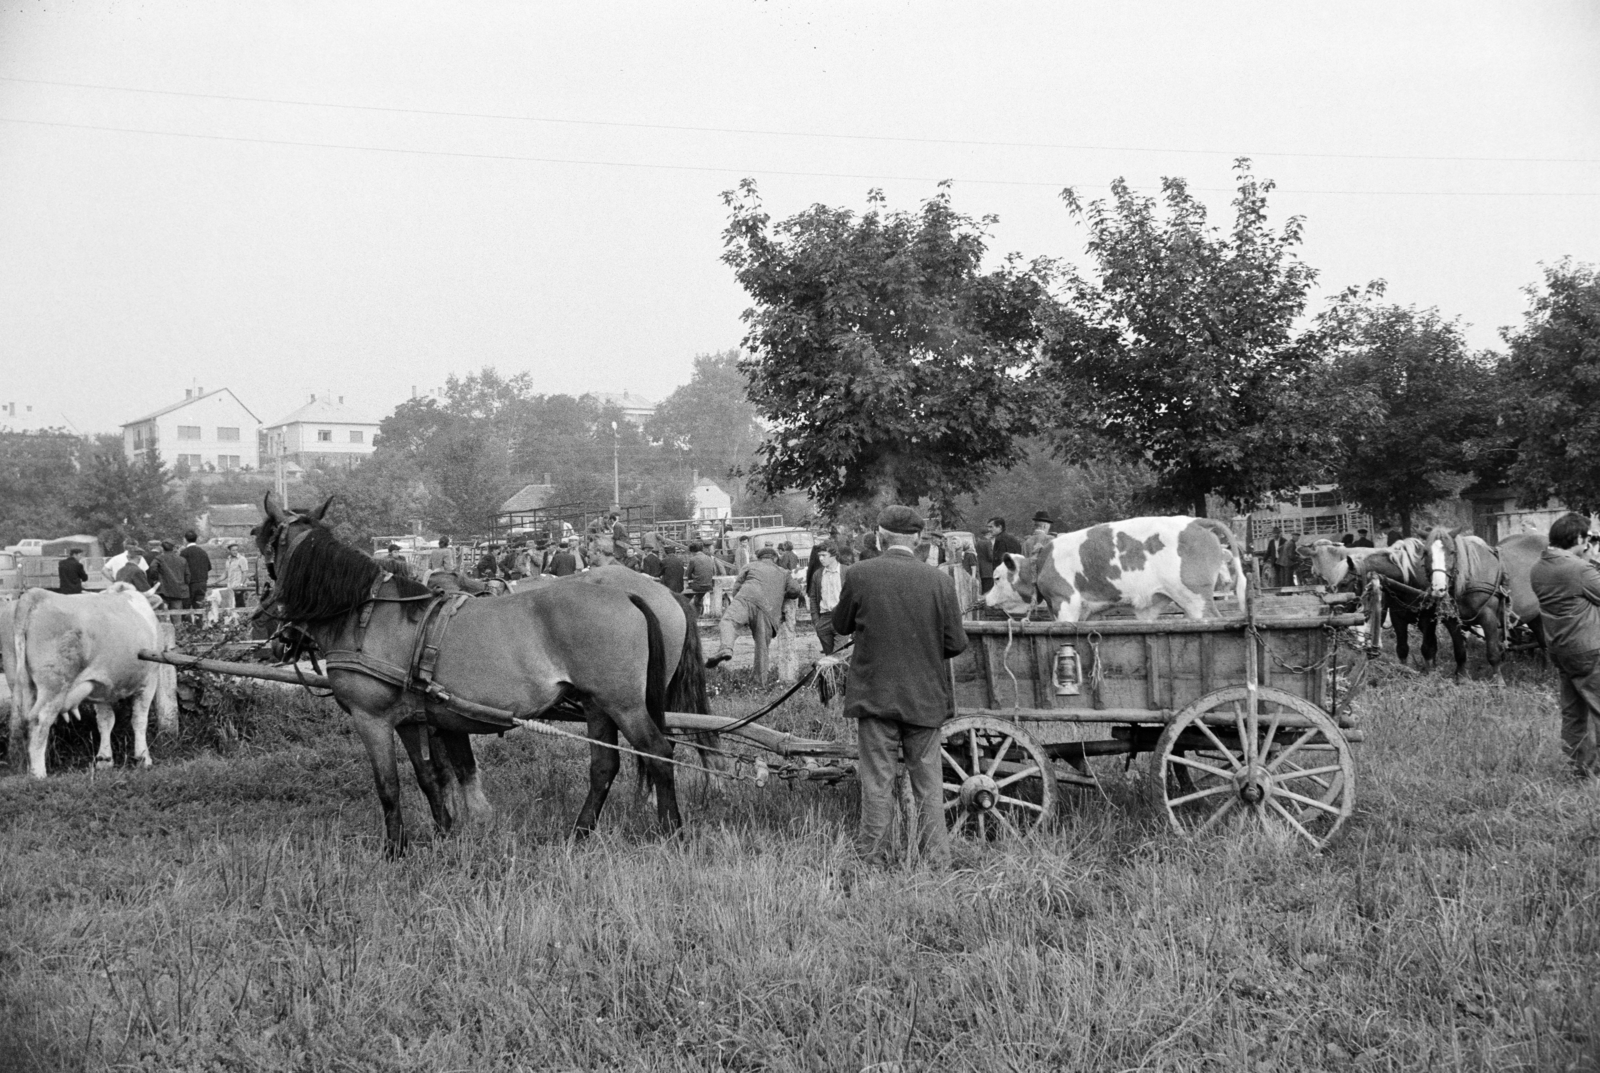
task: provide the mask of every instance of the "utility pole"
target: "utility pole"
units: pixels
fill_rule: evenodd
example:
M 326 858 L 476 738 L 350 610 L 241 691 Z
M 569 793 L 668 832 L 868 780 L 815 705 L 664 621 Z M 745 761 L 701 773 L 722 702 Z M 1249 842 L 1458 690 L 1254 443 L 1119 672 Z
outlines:
M 617 424 L 614 420 L 611 424 L 613 435 L 614 491 L 612 507 L 614 511 L 620 511 L 620 491 L 618 455 L 619 447 L 619 436 Z

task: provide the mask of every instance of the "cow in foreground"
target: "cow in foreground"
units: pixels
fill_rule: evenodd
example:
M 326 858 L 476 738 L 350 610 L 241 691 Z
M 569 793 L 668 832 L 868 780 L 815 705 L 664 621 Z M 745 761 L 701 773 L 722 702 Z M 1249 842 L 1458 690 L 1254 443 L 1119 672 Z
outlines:
M 12 691 L 11 736 L 13 765 L 20 759 L 21 745 L 26 742 L 30 775 L 43 779 L 49 731 L 58 717 L 88 702 L 95 706 L 100 730 L 96 767 L 112 764 L 111 734 L 115 719 L 114 704 L 124 699 L 133 698 L 134 759 L 147 767 L 151 762 L 146 735 L 150 709 L 158 694 L 159 666 L 137 659 L 140 648 L 159 649 L 159 631 L 150 596 L 125 583 L 115 583 L 102 594 L 65 596 L 38 589 L 28 590 L 15 605 L 6 668 Z
M 1055 536 L 1027 557 L 1007 553 L 996 567 L 994 585 L 985 597 L 985 604 L 1013 614 L 1026 614 L 1037 601 L 1044 600 L 1058 622 L 1074 622 L 1116 605 L 1131 605 L 1140 621 L 1154 621 L 1163 610 L 1156 597 L 1167 597 L 1192 620 L 1206 617 L 1220 583 L 1236 597 L 1242 610 L 1245 596 L 1245 572 L 1230 529 L 1213 519 L 1174 516 L 1134 518 Z

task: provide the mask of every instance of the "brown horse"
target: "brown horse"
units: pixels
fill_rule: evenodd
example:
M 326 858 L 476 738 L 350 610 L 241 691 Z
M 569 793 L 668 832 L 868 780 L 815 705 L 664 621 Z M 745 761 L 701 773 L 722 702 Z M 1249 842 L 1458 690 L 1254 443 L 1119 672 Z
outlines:
M 575 825 L 579 837 L 593 829 L 621 762 L 613 746 L 620 730 L 635 748 L 654 757 L 644 763 L 656 792 L 659 821 L 670 830 L 681 826 L 671 763 L 672 744 L 664 733 L 665 657 L 660 624 L 644 600 L 610 587 L 557 585 L 495 599 L 468 600 L 455 612 L 433 667 L 433 682 L 456 699 L 533 718 L 559 706 L 580 706 L 591 738 L 590 789 Z M 323 652 L 334 697 L 351 716 L 368 753 L 384 815 L 387 852 L 403 853 L 406 838 L 400 805 L 393 732 L 399 731 L 436 821 L 447 829 L 451 819 L 447 798 L 454 775 L 472 812 L 487 811 L 466 735 L 506 729 L 414 689 L 412 655 L 426 616 L 422 609 L 437 597 L 419 583 L 384 575 L 373 559 L 339 541 L 321 521 L 329 503 L 310 513 L 287 512 L 269 492 L 257 542 L 273 576 L 272 613 L 307 633 Z M 425 755 L 429 726 L 447 755 L 443 762 Z

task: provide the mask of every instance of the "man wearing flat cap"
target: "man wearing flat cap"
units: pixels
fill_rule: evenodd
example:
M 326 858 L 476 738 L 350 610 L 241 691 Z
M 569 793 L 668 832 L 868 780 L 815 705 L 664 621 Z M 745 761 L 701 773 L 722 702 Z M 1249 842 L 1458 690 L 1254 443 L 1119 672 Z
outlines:
M 888 833 L 893 807 L 893 781 L 897 749 L 907 768 L 918 812 L 918 839 L 921 852 L 936 868 L 949 865 L 949 834 L 944 820 L 939 727 L 955 713 L 947 661 L 968 647 L 952 579 L 912 554 L 926 522 L 912 507 L 896 505 L 885 508 L 879 516 L 877 538 L 882 554 L 853 566 L 845 575 L 831 622 L 837 635 L 853 635 L 854 643 L 846 689 L 845 715 L 858 721 L 861 820 L 857 848 L 870 863 L 886 863 L 889 854 Z

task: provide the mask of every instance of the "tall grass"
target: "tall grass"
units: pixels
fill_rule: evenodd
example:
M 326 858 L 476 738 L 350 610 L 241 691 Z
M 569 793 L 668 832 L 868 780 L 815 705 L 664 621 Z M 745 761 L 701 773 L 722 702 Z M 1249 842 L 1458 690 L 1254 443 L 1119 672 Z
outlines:
M 0 1070 L 856 1069 L 884 1062 L 910 1069 L 1582 1069 L 1596 1066 L 1600 964 L 1600 795 L 1562 780 L 1552 692 L 1531 673 L 1509 687 L 1403 676 L 1368 692 L 1359 702 L 1368 740 L 1358 748 L 1357 812 L 1334 847 L 1317 857 L 1273 833 L 1238 828 L 1193 844 L 1169 834 L 1134 770 L 1103 760 L 1106 792 L 1071 796 L 1056 828 L 1023 844 L 964 849 L 957 873 L 858 869 L 850 855 L 854 787 L 731 784 L 715 794 L 685 779 L 686 831 L 665 841 L 651 831 L 652 810 L 620 779 L 596 839 L 574 846 L 566 834 L 588 785 L 582 747 L 523 736 L 479 740 L 496 821 L 453 837 L 424 840 L 398 864 L 381 859 L 377 810 L 364 757 L 332 707 L 290 699 L 227 759 L 205 755 L 138 771 L 0 784 Z M 808 699 L 781 720 L 802 733 L 841 733 L 837 720 Z M 420 831 L 427 811 L 411 792 L 407 819 Z M 718 701 L 733 712 L 754 702 L 733 695 Z

